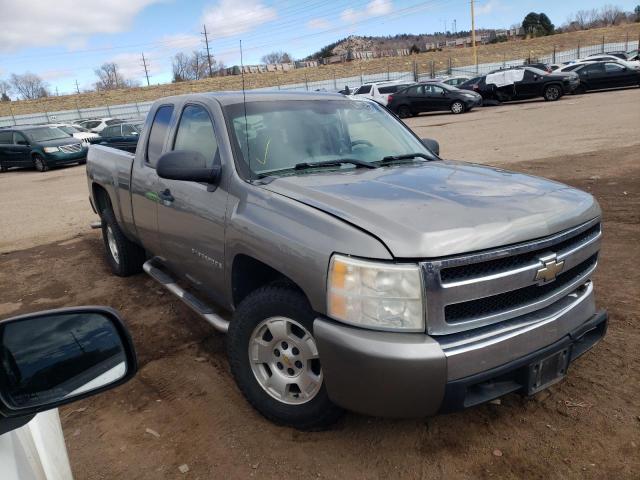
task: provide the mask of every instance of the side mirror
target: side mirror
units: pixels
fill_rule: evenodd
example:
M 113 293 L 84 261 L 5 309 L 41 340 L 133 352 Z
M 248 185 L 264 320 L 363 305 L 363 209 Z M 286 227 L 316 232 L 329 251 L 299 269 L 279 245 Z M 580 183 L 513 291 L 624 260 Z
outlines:
M 424 138 L 420 140 L 422 141 L 422 142 L 430 151 L 439 156 L 440 151 L 439 144 L 436 140 L 427 138 Z
M 20 417 L 51 409 L 120 385 L 134 376 L 137 370 L 137 361 L 132 339 L 116 311 L 105 307 L 79 307 L 47 311 L 12 318 L 0 322 L 0 417 Z
M 163 154 L 159 159 L 156 168 L 158 176 L 167 179 L 200 182 L 212 184 L 217 184 L 219 180 L 221 171 L 221 166 L 206 167 L 206 158 L 200 153 L 196 151 L 184 150 L 176 150 Z

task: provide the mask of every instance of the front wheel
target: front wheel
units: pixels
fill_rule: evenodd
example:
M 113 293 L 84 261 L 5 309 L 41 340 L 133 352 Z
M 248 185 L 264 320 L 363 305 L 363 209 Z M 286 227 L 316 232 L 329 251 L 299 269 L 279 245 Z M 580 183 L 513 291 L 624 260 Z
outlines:
M 562 93 L 559 86 L 554 85 L 552 85 L 545 88 L 544 93 L 544 97 L 546 101 L 555 101 L 559 99 L 561 97 Z
M 450 109 L 453 114 L 460 114 L 464 112 L 465 108 L 464 104 L 460 101 L 454 101 L 451 105 Z
M 325 428 L 335 422 L 342 415 L 342 410 L 330 401 L 325 386 L 316 341 L 313 334 L 313 321 L 315 316 L 306 298 L 300 291 L 289 285 L 274 283 L 261 288 L 248 295 L 240 304 L 230 325 L 227 337 L 227 347 L 231 370 L 239 388 L 252 406 L 268 419 L 276 423 L 304 430 L 315 430 Z
M 35 169 L 39 172 L 44 172 L 48 170 L 48 166 L 46 162 L 42 156 L 38 154 L 34 154 L 33 157 L 33 161 Z

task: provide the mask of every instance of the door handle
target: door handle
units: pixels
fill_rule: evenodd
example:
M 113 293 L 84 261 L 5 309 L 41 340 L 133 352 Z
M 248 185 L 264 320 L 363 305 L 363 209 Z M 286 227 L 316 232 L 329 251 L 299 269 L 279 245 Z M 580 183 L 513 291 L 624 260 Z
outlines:
M 175 199 L 168 188 L 161 192 L 159 194 L 159 198 L 165 203 L 172 203 Z

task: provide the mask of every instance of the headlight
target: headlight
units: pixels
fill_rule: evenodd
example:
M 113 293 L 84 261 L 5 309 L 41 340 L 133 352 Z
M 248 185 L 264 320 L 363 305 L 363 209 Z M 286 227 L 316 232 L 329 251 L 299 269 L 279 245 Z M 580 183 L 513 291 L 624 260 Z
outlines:
M 44 147 L 44 152 L 47 153 L 54 153 L 59 151 L 61 150 L 57 147 Z
M 425 331 L 422 279 L 419 266 L 410 264 L 400 265 L 354 259 L 340 255 L 334 255 L 330 262 L 327 287 L 327 310 L 330 317 L 343 322 L 371 329 L 409 331 Z

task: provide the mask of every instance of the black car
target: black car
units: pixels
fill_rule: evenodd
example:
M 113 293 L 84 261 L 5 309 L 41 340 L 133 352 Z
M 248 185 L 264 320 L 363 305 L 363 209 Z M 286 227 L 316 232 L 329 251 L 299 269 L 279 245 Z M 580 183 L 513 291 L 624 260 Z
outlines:
M 134 153 L 136 149 L 142 126 L 142 122 L 131 122 L 127 123 L 122 123 L 105 127 L 100 133 L 100 137 L 96 139 L 92 139 L 92 143 L 97 144 L 104 145 Z
M 528 63 L 523 65 L 525 67 L 530 67 L 539 69 L 548 73 L 551 73 L 553 70 L 550 66 L 544 63 Z
M 421 84 L 414 84 L 394 94 L 389 96 L 388 108 L 402 118 L 405 118 L 416 115 L 422 112 L 435 111 L 450 111 L 455 114 L 459 114 L 471 110 L 473 107 L 482 105 L 482 97 L 478 94 L 474 92 L 464 91 L 457 88 L 442 83 L 432 82 Z
M 525 67 L 521 66 L 492 72 L 478 80 L 474 79 L 461 85 L 460 88 L 474 91 L 482 95 L 483 99 L 502 102 L 522 100 L 541 97 L 548 101 L 554 101 L 566 94 L 571 93 L 580 85 L 579 77 L 573 72 L 558 72 L 550 73 L 531 67 Z
M 616 62 L 608 61 L 602 62 L 592 62 L 580 64 L 573 70 L 580 78 L 580 85 L 576 91 L 580 93 L 593 90 L 631 86 L 640 86 L 640 71 Z

